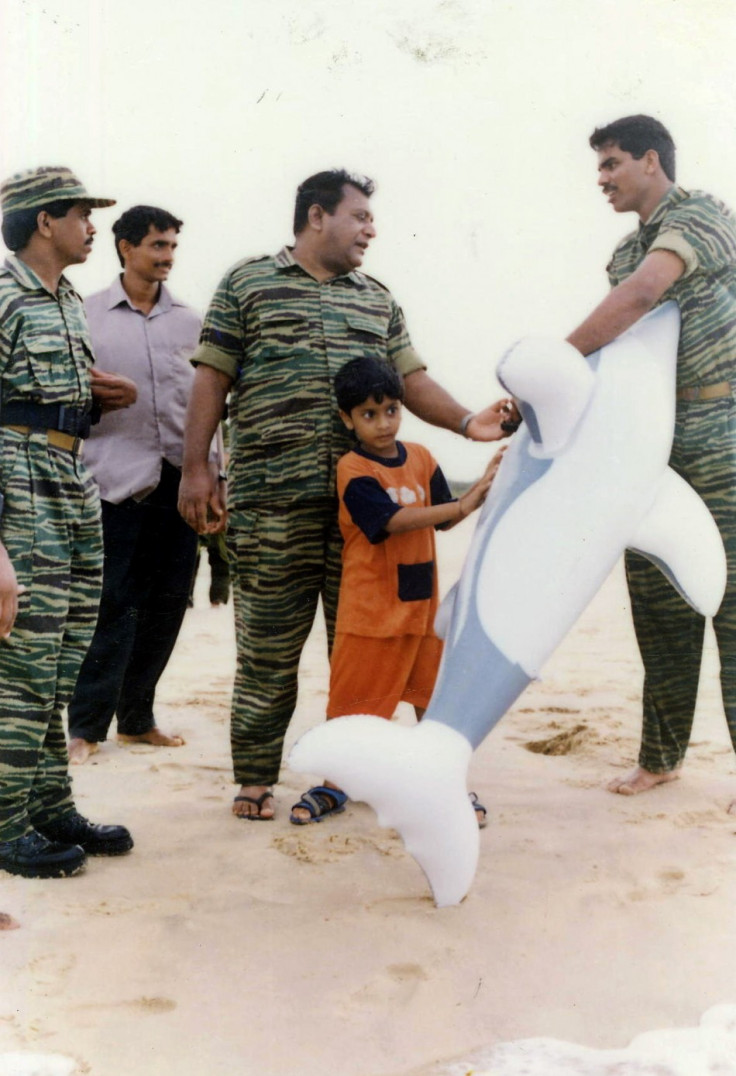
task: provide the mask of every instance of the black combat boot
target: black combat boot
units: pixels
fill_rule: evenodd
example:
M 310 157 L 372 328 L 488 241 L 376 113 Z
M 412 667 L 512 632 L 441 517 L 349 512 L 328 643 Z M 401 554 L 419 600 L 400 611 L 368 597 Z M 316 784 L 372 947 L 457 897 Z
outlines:
M 67 840 L 61 841 L 50 839 L 33 829 L 29 834 L 9 841 L 0 842 L 0 868 L 10 873 L 29 878 L 54 878 L 75 875 L 83 869 L 86 858 L 85 851 L 78 845 Z
M 124 854 L 132 849 L 134 842 L 127 828 L 117 825 L 96 825 L 91 823 L 75 810 L 51 822 L 37 824 L 38 831 L 51 840 L 73 843 L 81 847 L 88 855 L 113 856 Z

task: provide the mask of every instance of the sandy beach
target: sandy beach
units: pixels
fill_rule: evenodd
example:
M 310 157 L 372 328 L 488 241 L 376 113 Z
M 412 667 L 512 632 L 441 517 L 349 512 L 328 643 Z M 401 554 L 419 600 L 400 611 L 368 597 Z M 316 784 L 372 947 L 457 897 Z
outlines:
M 543 680 L 532 685 L 476 753 L 469 781 L 489 810 L 477 880 L 462 906 L 437 911 L 421 872 L 393 832 L 378 828 L 372 810 L 359 803 L 320 825 L 297 828 L 288 823 L 289 808 L 305 784 L 285 767 L 277 793 L 277 820 L 264 825 L 232 818 L 228 710 L 234 658 L 231 608 L 209 609 L 204 574 L 159 695 L 158 724 L 185 735 L 186 747 L 168 750 L 107 744 L 88 764 L 74 768 L 78 805 L 95 820 L 125 822 L 137 840 L 130 857 L 91 860 L 84 874 L 64 881 L 29 881 L 2 875 L 0 910 L 14 916 L 21 928 L 0 933 L 0 1074 L 90 1073 L 94 1076 L 196 1076 L 228 1072 L 242 1076 L 398 1076 L 480 1072 L 483 1052 L 499 1043 L 546 1037 L 604 1051 L 622 1050 L 636 1035 L 656 1029 L 693 1028 L 708 1008 L 736 1002 L 734 911 L 736 904 L 736 817 L 726 810 L 736 793 L 736 768 L 723 717 L 710 636 L 693 742 L 681 779 L 636 798 L 605 792 L 605 781 L 633 764 L 638 746 L 640 671 L 620 564 L 549 664 Z M 322 719 L 327 682 L 323 629 L 317 625 L 304 655 L 298 708 L 288 742 Z M 472 527 L 438 538 L 444 588 L 458 575 Z M 589 1059 L 554 1071 L 610 1072 Z M 62 1055 L 27 1070 L 18 1057 Z M 616 1072 L 651 1072 L 631 1065 Z M 552 1064 L 527 1071 L 552 1073 Z

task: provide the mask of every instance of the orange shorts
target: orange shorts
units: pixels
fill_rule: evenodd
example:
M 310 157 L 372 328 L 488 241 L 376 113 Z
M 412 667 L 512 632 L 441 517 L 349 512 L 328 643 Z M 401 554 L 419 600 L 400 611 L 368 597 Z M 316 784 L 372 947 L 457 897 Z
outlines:
M 435 636 L 368 637 L 339 633 L 335 638 L 331 659 L 330 689 L 327 710 L 327 718 L 358 714 L 371 714 L 391 719 L 399 702 L 404 701 L 421 708 L 426 708 L 432 694 L 442 652 L 442 641 Z

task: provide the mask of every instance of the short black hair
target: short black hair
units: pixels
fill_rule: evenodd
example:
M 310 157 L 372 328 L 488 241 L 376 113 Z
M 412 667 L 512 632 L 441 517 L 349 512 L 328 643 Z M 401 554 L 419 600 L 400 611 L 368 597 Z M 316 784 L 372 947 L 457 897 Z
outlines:
M 367 177 L 350 173 L 344 169 L 333 169 L 316 173 L 301 183 L 297 189 L 294 216 L 294 235 L 297 236 L 307 225 L 309 208 L 313 205 L 319 205 L 328 215 L 333 215 L 337 206 L 344 197 L 344 186 L 351 185 L 368 197 L 374 193 L 375 183 Z
M 347 362 L 337 373 L 334 380 L 335 393 L 339 409 L 347 414 L 372 397 L 376 403 L 381 403 L 384 397 L 404 401 L 404 387 L 402 377 L 390 363 L 369 357 L 360 357 Z
M 134 246 L 138 246 L 149 232 L 151 226 L 161 232 L 173 229 L 178 233 L 184 223 L 167 211 L 158 207 L 145 205 L 135 205 L 128 210 L 112 225 L 112 230 L 115 237 L 115 246 L 121 266 L 125 264 L 120 249 L 120 240 L 126 240 Z
M 2 238 L 7 248 L 14 253 L 23 250 L 30 241 L 37 228 L 37 219 L 40 212 L 45 212 L 54 219 L 63 218 L 75 206 L 86 203 L 81 200 L 60 199 L 38 207 L 18 210 L 4 215 L 2 222 Z
M 660 164 L 668 179 L 674 182 L 676 165 L 676 149 L 674 141 L 666 127 L 655 118 L 640 114 L 619 119 L 603 127 L 595 129 L 589 140 L 589 145 L 597 151 L 609 143 L 615 143 L 625 152 L 629 153 L 636 159 L 641 159 L 650 148 L 658 153 Z

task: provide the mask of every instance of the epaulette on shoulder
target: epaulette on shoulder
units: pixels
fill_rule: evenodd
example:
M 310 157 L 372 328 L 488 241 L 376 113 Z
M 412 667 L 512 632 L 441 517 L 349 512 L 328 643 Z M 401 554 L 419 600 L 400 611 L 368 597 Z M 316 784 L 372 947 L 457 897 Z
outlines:
M 242 259 L 237 262 L 228 271 L 233 272 L 253 264 L 261 263 L 273 258 L 273 255 L 260 255 L 258 256 L 253 256 Z
M 726 203 L 717 196 L 703 190 L 697 189 L 686 191 L 686 200 L 692 203 L 712 205 L 719 209 L 729 209 Z
M 388 294 L 390 294 L 389 288 L 377 279 L 368 274 L 361 271 L 354 270 L 354 275 L 371 284 L 376 286 Z

